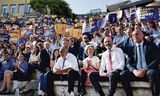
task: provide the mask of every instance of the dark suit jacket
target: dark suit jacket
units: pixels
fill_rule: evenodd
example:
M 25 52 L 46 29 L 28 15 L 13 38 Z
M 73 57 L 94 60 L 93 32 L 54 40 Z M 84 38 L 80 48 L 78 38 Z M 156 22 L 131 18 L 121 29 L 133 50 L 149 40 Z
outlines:
M 50 61 L 50 56 L 47 51 L 46 49 L 42 49 L 40 55 L 41 62 L 40 63 L 40 70 L 43 72 L 45 72 L 46 68 L 49 67 Z
M 160 67 L 158 67 L 160 63 L 160 55 L 159 50 L 156 45 L 152 42 L 149 42 L 145 40 L 144 39 L 143 48 L 145 54 L 145 58 L 147 66 L 147 70 L 152 69 L 157 69 Z M 127 60 L 127 67 L 130 71 L 134 71 L 132 70 L 136 69 L 137 56 L 136 45 L 131 48 L 130 49 Z

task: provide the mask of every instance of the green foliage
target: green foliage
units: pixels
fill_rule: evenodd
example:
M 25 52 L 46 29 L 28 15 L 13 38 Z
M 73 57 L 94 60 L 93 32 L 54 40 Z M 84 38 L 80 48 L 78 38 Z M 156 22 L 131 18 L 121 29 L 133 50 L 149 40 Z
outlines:
M 48 14 L 48 13 L 49 12 L 49 14 L 53 15 L 63 16 L 70 17 L 72 16 L 72 11 L 69 6 L 68 3 L 67 3 L 63 0 L 31 0 L 30 2 L 31 6 L 34 10 L 43 14 Z M 51 10 L 49 11 L 47 10 Z

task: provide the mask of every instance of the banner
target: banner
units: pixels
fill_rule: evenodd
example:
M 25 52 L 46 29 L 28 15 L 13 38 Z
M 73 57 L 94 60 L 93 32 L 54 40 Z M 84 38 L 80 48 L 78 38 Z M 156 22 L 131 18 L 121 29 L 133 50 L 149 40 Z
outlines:
M 44 35 L 47 37 L 53 38 L 55 30 L 51 29 L 45 29 Z
M 156 14 L 157 18 L 156 21 L 159 22 L 160 22 L 160 6 L 158 6 L 157 9 L 158 12 L 156 12 L 157 16 Z
M 24 36 L 28 36 L 33 35 L 33 29 L 27 29 L 23 31 Z
M 63 34 L 66 33 L 66 24 L 61 24 L 57 23 L 56 25 L 55 23 L 55 32 L 59 34 Z
M 44 29 L 36 29 L 35 32 L 36 35 L 44 35 Z
M 19 30 L 11 30 L 10 33 L 10 41 L 16 42 L 21 36 L 21 31 Z
M 84 21 L 84 23 L 82 23 L 82 33 L 90 33 L 91 31 L 90 22 L 88 21 Z
M 9 35 L 0 35 L 0 42 L 9 42 Z
M 68 30 L 67 31 L 69 34 L 69 36 L 74 37 L 76 37 L 77 38 L 82 36 L 82 29 L 78 27 L 78 28 L 73 27 L 75 26 L 69 26 Z
M 141 7 L 137 8 L 136 14 L 137 16 L 137 20 L 139 21 L 143 21 L 156 20 L 157 16 L 156 13 L 158 13 L 155 6 L 147 6 L 145 7 Z
M 112 23 L 116 23 L 117 21 L 117 13 L 111 13 L 113 14 L 109 14 L 108 19 L 109 22 Z
M 9 31 L 4 29 L 1 29 L 0 34 L 1 35 L 8 35 L 9 33 Z

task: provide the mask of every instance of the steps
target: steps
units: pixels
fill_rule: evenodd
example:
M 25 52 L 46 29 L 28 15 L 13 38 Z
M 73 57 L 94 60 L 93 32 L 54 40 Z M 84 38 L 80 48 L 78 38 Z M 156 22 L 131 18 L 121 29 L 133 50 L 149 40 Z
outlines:
M 149 83 L 147 82 L 131 82 L 131 84 L 133 88 L 134 96 L 151 96 L 151 92 L 150 90 Z M 61 96 L 61 93 L 64 89 L 66 95 L 67 93 L 68 88 L 67 85 L 68 87 L 68 82 L 66 81 L 56 81 L 54 82 L 55 88 L 55 92 L 57 95 L 55 96 Z M 92 86 L 91 84 L 90 84 L 86 86 L 87 94 L 86 96 L 99 96 L 95 91 Z M 121 84 L 119 83 L 118 83 L 116 92 L 114 96 L 125 96 L 125 93 L 123 89 Z M 100 82 L 101 85 L 103 89 L 103 90 L 105 94 L 108 90 L 108 84 L 109 86 L 108 82 Z M 73 89 L 75 89 L 74 92 L 77 93 L 77 83 L 76 81 L 76 85 L 75 83 L 76 87 Z

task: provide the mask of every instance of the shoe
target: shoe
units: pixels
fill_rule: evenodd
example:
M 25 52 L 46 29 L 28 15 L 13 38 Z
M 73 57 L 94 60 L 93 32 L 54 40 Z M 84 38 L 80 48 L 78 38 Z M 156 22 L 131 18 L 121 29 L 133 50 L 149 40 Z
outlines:
M 8 91 L 7 93 L 6 91 L 4 92 L 0 95 L 5 95 L 12 94 L 12 92 Z
M 72 92 L 68 95 L 71 96 L 75 96 L 74 92 Z

